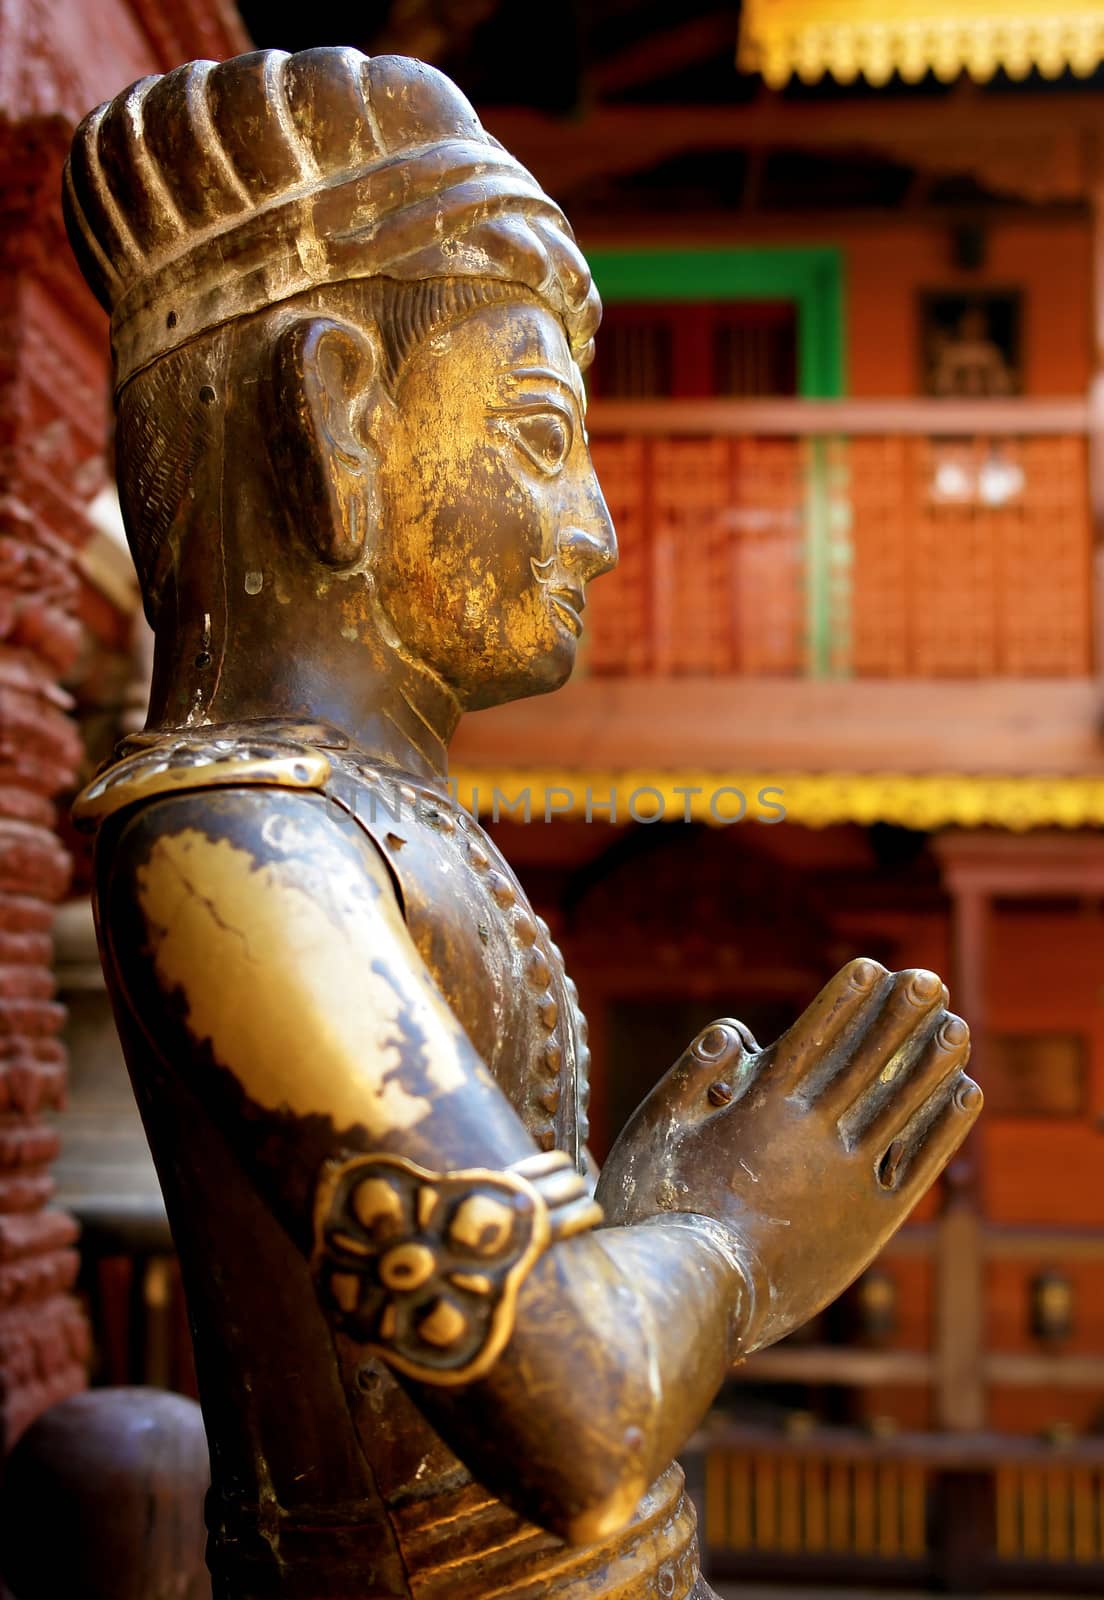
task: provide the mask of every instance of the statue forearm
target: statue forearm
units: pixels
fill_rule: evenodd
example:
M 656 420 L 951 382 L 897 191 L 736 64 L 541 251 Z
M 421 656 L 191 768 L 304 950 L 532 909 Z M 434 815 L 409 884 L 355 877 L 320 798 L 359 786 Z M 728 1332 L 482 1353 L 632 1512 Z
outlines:
M 738 1263 L 710 1222 L 687 1216 L 643 1226 L 602 1230 L 566 1241 L 547 1253 L 529 1275 L 519 1300 L 514 1334 L 489 1376 L 461 1392 L 418 1385 L 419 1405 L 481 1480 L 530 1517 L 574 1544 L 594 1541 L 627 1520 L 642 1495 L 699 1424 L 738 1353 L 742 1326 L 750 1311 L 748 1286 Z
M 571 1542 L 590 1543 L 619 1527 L 699 1421 L 751 1331 L 755 1298 L 734 1235 L 704 1215 L 661 1215 L 633 1228 L 600 1229 L 602 1214 L 566 1155 L 552 1152 L 475 1168 L 433 1173 L 400 1156 L 364 1155 L 331 1166 L 317 1192 L 314 1270 L 322 1303 L 340 1340 L 350 1385 L 367 1357 L 380 1358 L 411 1386 L 420 1407 L 477 1477 L 527 1516 Z

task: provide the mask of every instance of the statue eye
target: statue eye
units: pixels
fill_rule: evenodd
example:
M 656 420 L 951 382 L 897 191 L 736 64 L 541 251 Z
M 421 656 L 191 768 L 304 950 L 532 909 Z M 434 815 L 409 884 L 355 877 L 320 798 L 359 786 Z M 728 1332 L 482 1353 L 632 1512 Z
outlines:
M 509 425 L 509 431 L 520 447 L 538 469 L 547 474 L 554 475 L 562 468 L 572 444 L 572 431 L 569 423 L 560 412 L 549 411 L 528 414 L 512 419 Z

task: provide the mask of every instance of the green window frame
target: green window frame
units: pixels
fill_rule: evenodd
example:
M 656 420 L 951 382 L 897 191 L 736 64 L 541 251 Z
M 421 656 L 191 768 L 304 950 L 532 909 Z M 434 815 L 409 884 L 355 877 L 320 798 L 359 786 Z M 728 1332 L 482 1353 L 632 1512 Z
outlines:
M 834 247 L 815 245 L 682 250 L 605 248 L 588 251 L 588 260 L 603 301 L 633 301 L 784 300 L 795 303 L 797 310 L 798 348 L 798 391 L 801 398 L 836 398 L 845 392 L 844 293 L 841 251 Z
M 599 291 L 606 302 L 652 301 L 783 300 L 797 304 L 798 394 L 803 399 L 839 399 L 846 390 L 844 277 L 841 251 L 833 246 L 809 245 L 704 249 L 599 249 L 588 252 L 588 260 Z M 849 616 L 849 609 L 832 603 L 849 592 L 850 544 L 847 530 L 831 527 L 827 440 L 810 439 L 806 491 L 806 657 L 808 674 L 816 679 L 834 675 L 832 614 Z

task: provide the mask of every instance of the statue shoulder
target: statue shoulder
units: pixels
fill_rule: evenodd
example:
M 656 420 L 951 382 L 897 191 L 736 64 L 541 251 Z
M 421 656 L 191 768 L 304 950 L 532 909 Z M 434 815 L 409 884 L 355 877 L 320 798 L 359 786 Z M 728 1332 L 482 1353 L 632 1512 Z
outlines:
M 207 789 L 262 787 L 311 792 L 324 790 L 331 774 L 331 762 L 325 751 L 304 739 L 274 733 L 257 736 L 233 730 L 200 729 L 160 736 L 141 735 L 124 745 L 116 758 L 78 795 L 71 811 L 77 827 L 94 831 L 108 818 L 132 805 L 160 797 Z

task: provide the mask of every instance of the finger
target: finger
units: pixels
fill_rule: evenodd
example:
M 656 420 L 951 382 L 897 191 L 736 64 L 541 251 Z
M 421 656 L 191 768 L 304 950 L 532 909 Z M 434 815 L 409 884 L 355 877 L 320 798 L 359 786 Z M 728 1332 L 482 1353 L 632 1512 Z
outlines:
M 966 1066 L 970 1053 L 970 1031 L 962 1019 L 952 1014 L 941 1013 L 934 1031 L 915 1059 L 910 1062 L 907 1052 L 899 1052 L 887 1068 L 853 1100 L 838 1122 L 848 1149 L 854 1149 L 862 1141 L 872 1142 L 884 1149 L 901 1133 L 912 1118 L 953 1074 Z
M 770 1072 L 788 1083 L 803 1095 L 815 1093 L 818 1085 L 830 1075 L 838 1063 L 838 1047 L 850 1034 L 853 1024 L 869 1007 L 878 1005 L 889 980 L 887 970 L 879 963 L 868 958 L 860 958 L 847 964 L 822 990 L 802 1015 L 768 1052 Z
M 892 1141 L 877 1165 L 878 1182 L 882 1188 L 909 1197 L 910 1206 L 929 1187 L 960 1147 L 982 1108 L 983 1094 L 975 1082 L 959 1070 L 921 1106 L 903 1130 Z
M 736 1019 L 722 1018 L 713 1022 L 698 1035 L 660 1086 L 665 1108 L 685 1110 L 729 1103 L 736 1095 L 741 1078 L 746 1075 L 748 1064 L 758 1056 L 759 1047 L 748 1029 Z M 725 1086 L 716 1095 L 709 1094 L 714 1085 Z
M 846 1057 L 813 1097 L 828 1116 L 841 1118 L 850 1105 L 888 1071 L 893 1072 L 912 1061 L 934 1031 L 948 995 L 937 974 L 921 969 L 908 969 L 895 975 L 883 1005 L 852 1039 Z

